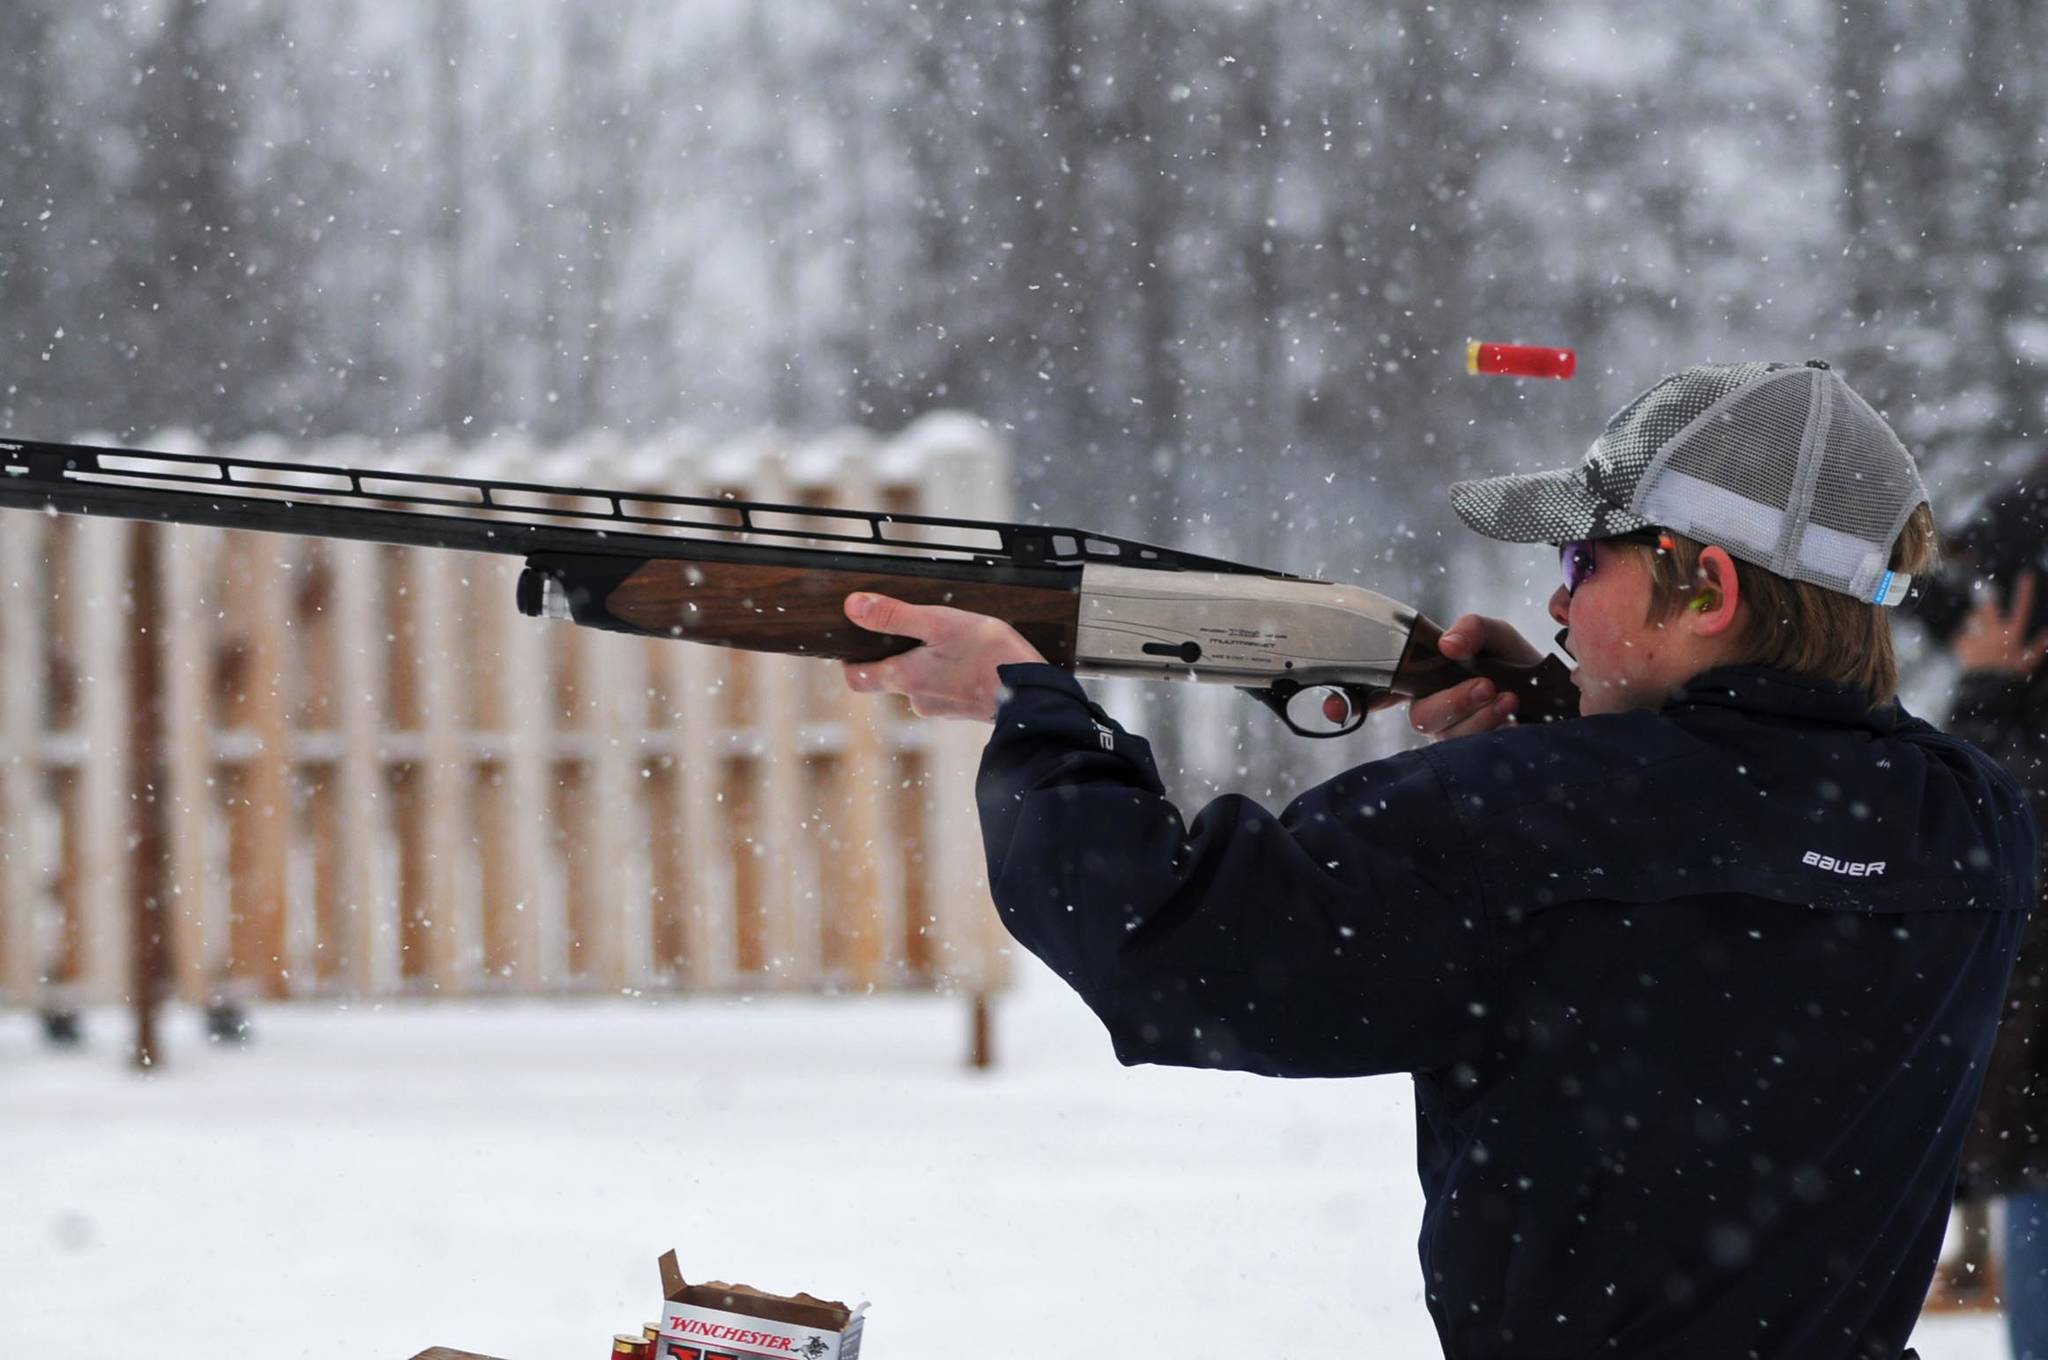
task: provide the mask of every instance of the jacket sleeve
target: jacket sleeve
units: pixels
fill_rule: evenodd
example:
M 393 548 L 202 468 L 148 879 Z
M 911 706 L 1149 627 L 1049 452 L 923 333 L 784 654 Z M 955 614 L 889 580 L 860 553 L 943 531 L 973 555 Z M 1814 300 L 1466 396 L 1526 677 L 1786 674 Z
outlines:
M 991 887 L 1005 927 L 1076 990 L 1107 1027 L 1120 1060 L 1306 1077 L 1433 1071 L 1476 1053 L 1487 1008 L 1486 938 L 1475 863 L 1439 777 L 1418 752 L 1371 763 L 1302 795 L 1278 818 L 1243 796 L 1218 797 L 1188 825 L 1165 796 L 1148 747 L 1094 706 L 1071 676 L 1049 665 L 1015 665 L 1000 672 L 1008 689 L 980 767 L 977 792 Z

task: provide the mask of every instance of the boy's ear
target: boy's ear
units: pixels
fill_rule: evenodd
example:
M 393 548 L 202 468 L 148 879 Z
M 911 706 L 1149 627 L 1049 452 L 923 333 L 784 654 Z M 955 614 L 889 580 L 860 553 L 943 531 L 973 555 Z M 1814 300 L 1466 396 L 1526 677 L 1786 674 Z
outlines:
M 1724 634 L 1734 625 L 1740 592 L 1740 582 L 1734 559 L 1725 549 L 1718 546 L 1708 546 L 1701 551 L 1695 572 L 1694 591 L 1685 613 L 1696 636 L 1715 636 Z

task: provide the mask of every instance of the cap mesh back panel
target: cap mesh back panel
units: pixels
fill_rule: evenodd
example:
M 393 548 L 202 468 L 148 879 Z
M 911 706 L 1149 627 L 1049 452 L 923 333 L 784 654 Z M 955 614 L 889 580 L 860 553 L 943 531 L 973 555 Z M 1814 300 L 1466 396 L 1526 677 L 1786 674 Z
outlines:
M 1670 527 L 1707 542 L 1715 542 L 1760 565 L 1774 567 L 1773 558 L 1791 500 L 1799 450 L 1796 433 L 1789 441 L 1785 432 L 1803 430 L 1811 400 L 1810 371 L 1788 370 L 1750 387 L 1690 429 L 1670 450 L 1663 466 L 1651 474 L 1652 487 L 1675 474 L 1706 485 L 1677 494 L 1667 485 L 1655 497 Z M 1700 493 L 1714 487 L 1733 494 L 1709 497 Z M 1673 510 L 1689 522 L 1671 522 Z M 1696 511 L 1701 518 L 1689 518 L 1688 510 Z
M 1909 508 L 1926 495 L 1904 459 L 1896 451 L 1896 441 L 1878 421 L 1878 417 L 1851 394 L 1838 389 L 1835 415 L 1823 454 L 1819 481 L 1816 486 L 1813 521 L 1888 548 L 1898 529 L 1898 508 L 1903 502 Z
M 1813 494 L 1813 513 L 1802 540 L 1796 547 L 1797 563 L 1789 574 L 1870 600 L 1881 589 L 1893 542 L 1911 508 L 1925 497 L 1925 491 L 1898 443 L 1872 410 L 1845 388 L 1837 388 L 1835 417 L 1829 429 Z

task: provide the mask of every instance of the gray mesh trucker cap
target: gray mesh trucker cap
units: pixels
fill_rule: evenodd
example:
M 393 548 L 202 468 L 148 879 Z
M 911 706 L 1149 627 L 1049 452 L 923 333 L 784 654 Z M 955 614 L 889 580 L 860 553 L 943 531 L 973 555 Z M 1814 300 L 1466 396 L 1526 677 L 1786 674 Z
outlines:
M 1888 569 L 1892 545 L 1914 509 L 1928 498 L 1913 459 L 1884 420 L 1823 362 L 1702 364 L 1665 377 L 1620 409 L 1575 468 L 1456 482 L 1449 491 L 1454 510 L 1476 532 L 1511 542 L 1552 542 L 1609 537 L 1654 526 L 1668 528 L 1778 574 L 1888 606 L 1904 600 L 1911 577 Z

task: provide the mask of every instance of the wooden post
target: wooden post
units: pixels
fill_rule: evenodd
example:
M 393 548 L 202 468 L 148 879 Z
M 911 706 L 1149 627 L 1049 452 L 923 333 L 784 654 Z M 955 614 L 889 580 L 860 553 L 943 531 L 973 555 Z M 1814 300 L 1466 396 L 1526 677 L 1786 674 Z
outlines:
M 898 729 L 891 762 L 892 780 L 888 786 L 892 836 L 891 845 L 901 881 L 901 929 L 892 947 L 898 950 L 906 976 L 916 985 L 935 988 L 943 977 L 938 965 L 937 930 L 927 813 L 926 776 L 930 761 L 922 741 L 927 729 L 907 725 Z M 886 700 L 907 715 L 909 706 L 895 695 Z
M 583 641 L 585 662 L 590 668 L 588 727 L 589 750 L 586 835 L 590 853 L 586 890 L 594 897 L 586 918 L 595 930 L 597 947 L 586 959 L 592 979 L 602 990 L 616 994 L 647 978 L 651 952 L 651 938 L 643 895 L 638 891 L 633 870 L 642 846 L 639 813 L 644 812 L 634 776 L 639 763 L 631 742 L 641 724 L 635 716 L 644 706 L 647 686 L 645 645 L 633 639 L 591 629 L 575 629 Z M 584 449 L 595 466 L 620 466 L 619 450 L 608 442 Z
M 397 670 L 409 684 L 404 709 L 413 734 L 400 814 L 402 912 L 414 975 L 433 992 L 447 994 L 463 990 L 481 950 L 472 912 L 461 891 L 470 777 L 461 742 L 469 708 L 466 658 L 460 645 L 462 605 L 459 577 L 468 565 L 458 554 L 412 547 L 399 552 L 404 628 L 396 631 L 404 665 Z M 420 472 L 446 473 L 453 452 L 439 440 L 414 450 L 407 462 Z
M 729 845 L 720 839 L 718 803 L 726 760 L 720 689 L 732 657 L 719 649 L 667 640 L 651 642 L 670 706 L 662 718 L 670 733 L 673 761 L 672 813 L 656 824 L 652 838 L 653 870 L 657 899 L 676 915 L 675 946 L 679 953 L 657 961 L 675 968 L 681 985 L 690 990 L 707 991 L 731 987 L 737 972 L 737 928 Z M 670 459 L 664 481 L 677 494 L 710 495 L 687 451 L 680 451 Z
M 375 807 L 374 781 L 364 776 L 375 728 L 359 719 L 372 684 L 366 640 L 344 626 L 350 604 L 359 604 L 376 569 L 374 554 L 363 545 L 346 541 L 266 537 L 264 544 L 281 565 L 275 605 L 268 611 L 280 668 L 275 680 L 290 746 L 282 754 L 285 805 L 278 814 L 287 890 L 305 883 L 309 891 L 285 896 L 280 977 L 292 995 L 369 990 L 361 981 L 370 960 L 360 944 L 359 916 L 369 912 L 376 846 L 347 835 Z M 290 462 L 296 453 L 273 438 L 252 439 L 239 455 L 256 460 Z M 274 469 L 265 479 L 274 485 L 328 489 L 331 478 Z M 358 462 L 358 449 L 350 445 L 308 460 L 346 466 Z
M 216 580 L 220 567 L 221 534 L 215 530 L 160 525 L 157 535 L 161 578 L 158 650 L 165 713 L 176 717 L 162 731 L 167 845 L 166 932 L 177 997 L 192 1005 L 216 1004 L 227 958 L 224 904 L 216 899 L 217 867 L 211 861 L 211 832 L 216 823 L 215 727 L 212 682 L 219 608 Z
M 393 644 L 386 657 L 391 676 L 391 719 L 403 732 L 403 759 L 388 772 L 399 855 L 400 928 L 404 975 L 427 990 L 440 992 L 458 989 L 464 952 L 457 888 L 459 794 L 467 782 L 458 783 L 457 686 L 449 650 L 453 636 L 451 591 L 442 554 L 420 549 L 389 549 L 384 598 Z
M 316 541 L 306 544 L 293 587 L 291 621 L 298 640 L 302 691 L 292 711 L 296 783 L 303 789 L 304 812 L 292 831 L 294 843 L 310 859 L 311 883 L 310 927 L 313 945 L 305 980 L 322 991 L 345 987 L 349 962 L 347 915 L 341 905 L 336 860 L 340 743 L 338 734 L 342 675 L 336 624 L 336 583 L 333 542 Z
M 229 621 L 220 680 L 225 729 L 232 743 L 222 782 L 228 797 L 229 973 L 235 989 L 278 998 L 288 995 L 286 953 L 287 837 L 291 828 L 284 639 L 285 608 L 277 545 L 267 534 L 230 533 L 226 553 L 228 585 L 223 600 Z
M 160 639 L 165 618 L 157 553 L 158 527 L 136 522 L 127 526 L 129 575 L 131 584 L 128 643 L 131 692 L 129 737 L 130 811 L 134 850 L 130 880 L 132 937 L 130 993 L 135 1025 L 131 1063 L 144 1072 L 161 1066 L 163 1056 L 158 1033 L 158 1014 L 168 970 L 166 932 L 168 766 L 165 750 L 165 692 Z
M 989 732 L 980 724 L 933 723 L 930 734 L 932 768 L 949 773 L 947 786 L 926 788 L 926 819 L 938 948 L 934 968 L 940 979 L 969 997 L 974 1054 L 991 1052 L 986 1009 L 976 1003 L 1001 984 L 1005 972 L 1001 927 L 988 893 L 971 779 Z M 1001 445 L 969 417 L 943 412 L 920 419 L 902 438 L 925 457 L 933 513 L 980 518 L 1001 518 L 1007 505 L 1007 462 Z
M 425 877 L 419 900 L 432 924 L 422 932 L 429 952 L 425 970 L 437 992 L 453 993 L 465 990 L 478 971 L 480 936 L 474 902 L 462 890 L 472 773 L 462 740 L 470 724 L 472 677 L 462 639 L 462 618 L 472 604 L 460 579 L 469 565 L 462 555 L 427 549 L 410 549 L 409 578 L 418 595 L 415 631 L 410 645 L 419 650 L 419 672 L 424 678 L 421 721 L 424 747 L 419 769 L 421 856 L 414 862 Z M 446 472 L 444 456 L 420 461 L 421 471 Z
M 644 966 L 645 948 L 628 949 L 629 910 L 627 818 L 637 802 L 631 791 L 631 767 L 625 743 L 625 692 L 644 695 L 645 681 L 636 673 L 645 651 L 630 640 L 592 629 L 558 626 L 560 671 L 558 747 L 565 748 L 556 797 L 561 849 L 565 860 L 572 954 L 570 970 L 584 985 L 615 992 L 626 986 L 637 962 Z M 619 450 L 610 440 L 596 440 L 558 461 L 557 467 L 617 466 Z
M 386 630 L 379 615 L 379 578 L 387 555 L 373 544 L 339 543 L 328 545 L 334 572 L 332 607 L 336 674 L 333 698 L 339 747 L 332 774 L 329 840 L 315 856 L 316 897 L 328 947 L 341 953 L 335 974 L 355 995 L 385 995 L 397 989 L 402 971 L 398 904 L 385 888 L 383 872 L 389 802 L 379 754 L 382 718 L 387 706 Z
M 903 880 L 901 859 L 889 853 L 891 793 L 894 777 L 885 738 L 893 701 L 883 696 L 855 694 L 847 688 L 839 666 L 814 665 L 807 670 L 814 699 L 812 715 L 827 723 L 834 750 L 818 759 L 829 774 L 820 791 L 829 871 L 819 875 L 828 965 L 848 985 L 862 990 L 902 982 Z M 829 471 L 830 481 L 814 490 L 829 503 L 854 509 L 880 505 L 882 495 L 873 475 L 877 447 L 872 437 L 850 432 L 806 449 L 806 464 L 814 459 Z
M 548 684 L 544 699 L 548 706 L 545 795 L 548 800 L 543 816 L 546 838 L 562 884 L 561 928 L 553 956 L 562 985 L 569 986 L 587 974 L 585 859 L 588 853 L 579 818 L 589 810 L 581 792 L 586 782 L 585 766 L 573 743 L 575 722 L 586 701 L 579 629 L 563 621 L 547 630 Z
M 43 850 L 34 827 L 42 819 L 47 655 L 47 638 L 40 616 L 49 583 L 37 564 L 44 550 L 47 520 L 17 513 L 0 533 L 0 656 L 6 657 L 7 683 L 0 686 L 0 996 L 20 1006 L 41 1005 L 45 967 L 34 926 L 42 904 Z
M 814 986 L 821 975 L 821 930 L 815 890 L 805 891 L 797 874 L 799 825 L 803 819 L 803 762 L 799 724 L 802 679 L 797 667 L 816 663 L 786 656 L 764 655 L 752 657 L 756 699 L 751 736 L 751 842 L 736 849 L 753 862 L 764 983 L 777 990 Z M 753 452 L 754 498 L 786 504 L 790 499 L 783 453 L 775 435 L 766 435 Z
M 970 996 L 970 1040 L 968 1062 L 970 1067 L 979 1070 L 991 1068 L 994 1064 L 992 1006 L 991 997 L 985 992 L 976 992 Z
M 74 598 L 69 602 L 77 631 L 81 734 L 84 738 L 83 762 L 79 772 L 75 854 L 76 969 L 71 976 L 85 996 L 112 997 L 126 994 L 133 966 L 128 891 L 128 760 L 130 704 L 126 635 L 130 621 L 123 603 L 127 594 L 128 526 L 118 521 L 85 519 L 72 535 Z
M 542 948 L 546 924 L 560 922 L 546 867 L 549 826 L 546 749 L 549 729 L 548 630 L 567 625 L 521 617 L 511 606 L 521 565 L 517 559 L 471 563 L 469 590 L 478 593 L 473 660 L 474 723 L 487 754 L 476 773 L 475 812 L 485 971 L 489 987 L 529 993 L 561 978 L 562 962 Z M 535 481 L 539 476 L 524 456 L 499 457 L 484 475 L 500 480 Z
M 397 918 L 401 986 L 431 978 L 430 947 L 425 935 L 431 928 L 432 909 L 426 893 L 422 820 L 424 687 L 416 594 L 411 583 L 415 555 L 401 548 L 380 545 L 379 617 L 389 643 L 382 659 L 387 671 L 380 737 L 386 757 L 379 770 L 388 798 L 389 831 L 397 855 Z

